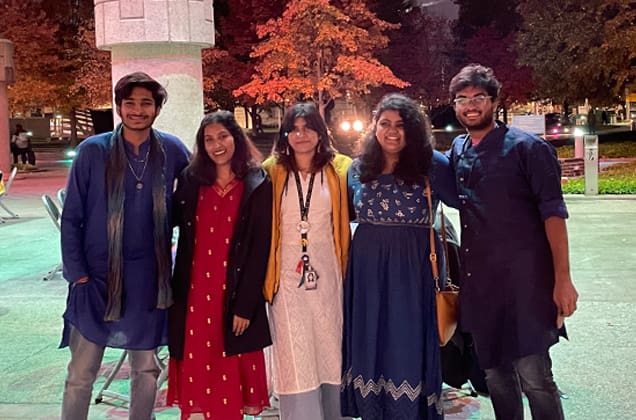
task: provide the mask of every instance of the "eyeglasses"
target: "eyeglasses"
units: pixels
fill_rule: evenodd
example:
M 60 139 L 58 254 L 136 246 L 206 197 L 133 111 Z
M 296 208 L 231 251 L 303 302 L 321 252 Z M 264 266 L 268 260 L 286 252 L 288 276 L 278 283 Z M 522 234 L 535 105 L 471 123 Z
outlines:
M 471 98 L 463 97 L 455 98 L 453 101 L 455 105 L 462 106 L 466 106 L 470 104 L 474 105 L 479 106 L 483 105 L 486 101 L 491 99 L 493 97 L 489 96 L 482 95 L 478 95 L 476 96 Z

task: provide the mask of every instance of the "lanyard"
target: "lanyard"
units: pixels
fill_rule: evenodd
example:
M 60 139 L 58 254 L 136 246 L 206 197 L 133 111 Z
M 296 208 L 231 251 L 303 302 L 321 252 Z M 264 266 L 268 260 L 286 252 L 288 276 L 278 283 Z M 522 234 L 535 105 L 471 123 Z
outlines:
M 294 174 L 298 195 L 300 214 L 301 219 L 297 225 L 297 229 L 301 235 L 302 254 L 296 270 L 300 275 L 300 281 L 298 287 L 300 287 L 304 284 L 306 290 L 314 290 L 317 286 L 318 275 L 309 262 L 309 256 L 307 253 L 307 247 L 308 243 L 307 234 L 311 227 L 307 219 L 309 210 L 310 203 L 315 177 L 315 171 L 311 175 L 306 198 L 303 202 L 303 193 L 299 175 L 297 171 Z
M 303 202 L 303 192 L 299 174 L 295 170 L 294 175 L 296 183 L 299 203 L 300 215 L 301 219 L 297 226 L 297 228 L 301 234 L 301 242 L 303 255 L 307 252 L 307 247 L 308 241 L 307 236 L 310 226 L 307 220 L 315 176 L 315 172 L 312 172 L 308 187 L 307 196 Z

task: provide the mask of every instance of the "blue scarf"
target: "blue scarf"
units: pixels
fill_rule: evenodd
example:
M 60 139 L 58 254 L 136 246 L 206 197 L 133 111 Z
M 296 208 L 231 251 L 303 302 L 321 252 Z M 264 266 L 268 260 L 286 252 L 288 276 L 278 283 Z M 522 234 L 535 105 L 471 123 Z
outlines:
M 104 321 L 115 321 L 120 319 L 123 313 L 122 295 L 123 283 L 123 235 L 124 217 L 125 183 L 127 168 L 127 158 L 122 135 L 122 125 L 120 124 L 113 133 L 110 140 L 110 152 L 106 167 L 107 198 L 108 206 L 107 212 L 108 260 L 108 298 Z M 158 284 L 157 309 L 167 309 L 173 302 L 171 289 L 169 284 L 171 263 L 169 232 L 169 221 L 167 216 L 166 197 L 165 165 L 166 159 L 159 132 L 151 129 L 150 138 L 149 162 L 152 178 L 153 219 L 154 225 L 153 233 L 155 254 L 157 265 L 157 278 Z

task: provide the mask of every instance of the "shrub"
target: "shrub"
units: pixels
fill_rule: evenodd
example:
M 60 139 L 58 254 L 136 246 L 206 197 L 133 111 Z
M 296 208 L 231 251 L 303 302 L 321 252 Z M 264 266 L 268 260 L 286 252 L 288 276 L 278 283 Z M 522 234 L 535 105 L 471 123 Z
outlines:
M 610 166 L 599 174 L 598 186 L 599 194 L 636 194 L 636 161 L 630 163 L 618 164 Z M 571 179 L 566 183 L 562 185 L 563 193 L 570 194 L 583 194 L 585 190 L 584 178 Z

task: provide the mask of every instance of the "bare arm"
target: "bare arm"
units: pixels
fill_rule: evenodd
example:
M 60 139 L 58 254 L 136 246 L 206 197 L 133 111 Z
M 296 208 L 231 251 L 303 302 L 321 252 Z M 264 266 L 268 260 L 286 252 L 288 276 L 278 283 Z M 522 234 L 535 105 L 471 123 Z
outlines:
M 544 220 L 544 225 L 548 241 L 551 249 L 555 274 L 555 284 L 553 294 L 553 298 L 558 310 L 559 317 L 567 317 L 573 314 L 576 309 L 578 297 L 578 293 L 572 282 L 570 273 L 568 240 L 565 219 L 554 216 Z

